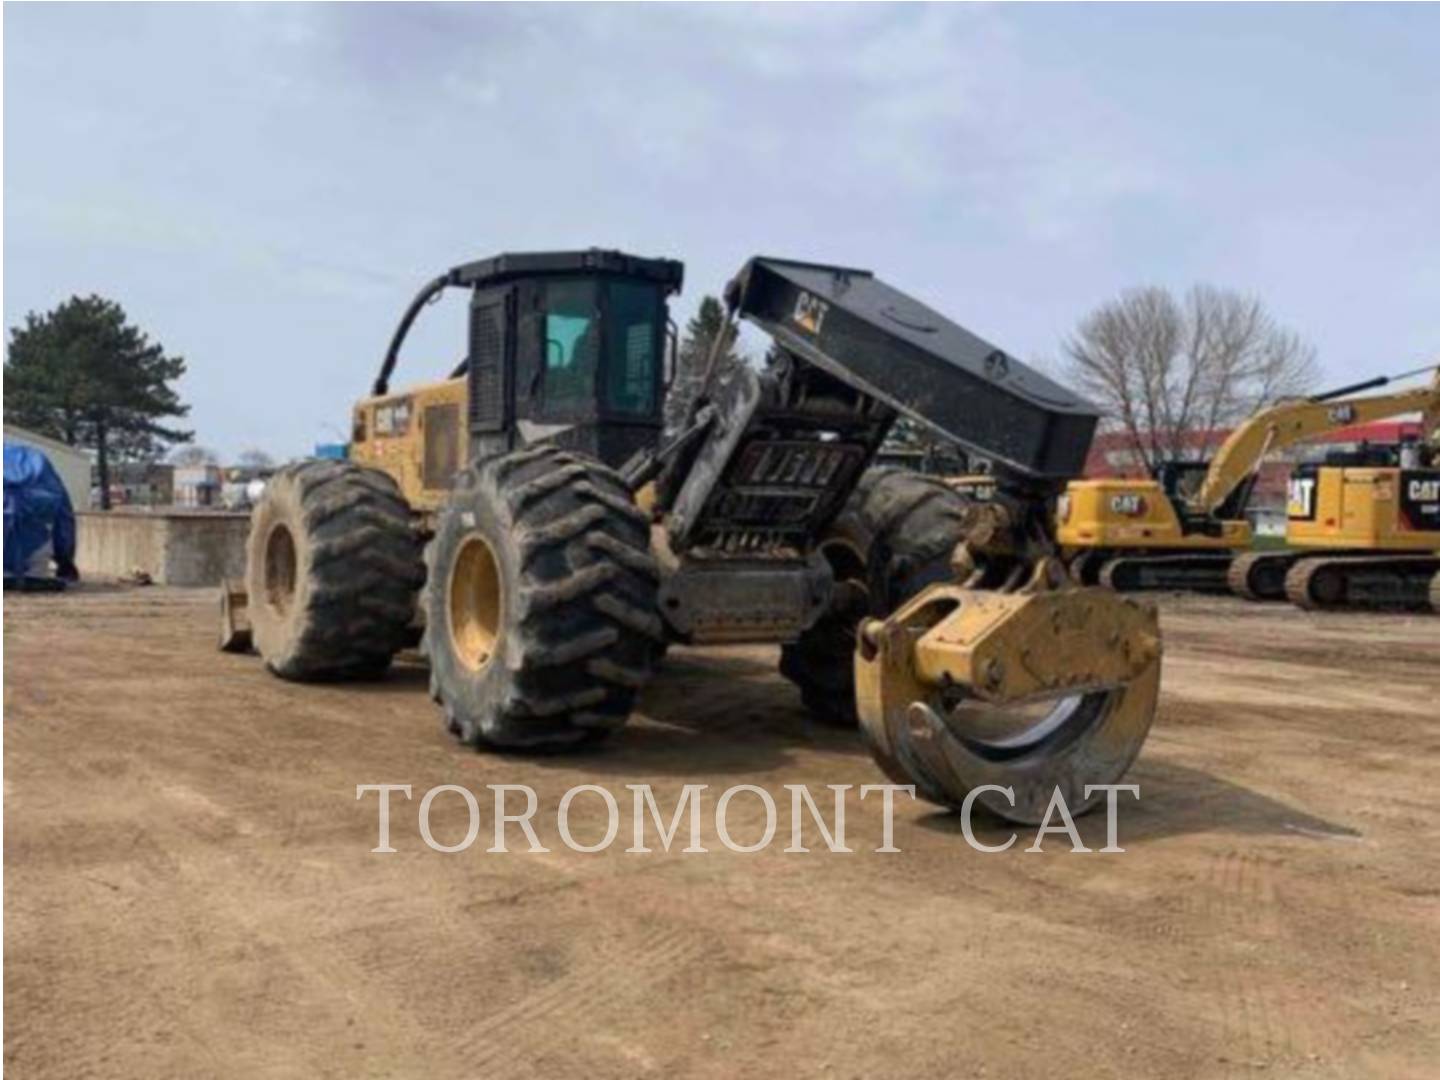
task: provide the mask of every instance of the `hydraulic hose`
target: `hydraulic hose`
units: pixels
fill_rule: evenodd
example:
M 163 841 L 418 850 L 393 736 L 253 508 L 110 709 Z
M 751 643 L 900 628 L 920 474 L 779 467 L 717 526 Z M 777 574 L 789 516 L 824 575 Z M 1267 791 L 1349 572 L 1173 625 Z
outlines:
M 372 396 L 384 395 L 388 390 L 389 380 L 398 361 L 400 348 L 412 325 L 423 307 L 432 302 L 448 286 L 457 283 L 457 271 L 453 269 L 434 279 L 422 288 L 406 310 L 392 337 L 380 370 L 372 386 Z

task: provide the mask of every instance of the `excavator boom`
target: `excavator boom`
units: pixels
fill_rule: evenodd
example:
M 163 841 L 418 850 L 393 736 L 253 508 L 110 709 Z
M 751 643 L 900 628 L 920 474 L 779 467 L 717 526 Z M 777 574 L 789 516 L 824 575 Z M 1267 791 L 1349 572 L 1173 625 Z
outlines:
M 1194 500 L 1194 509 L 1201 514 L 1214 515 L 1240 485 L 1254 475 L 1265 455 L 1326 433 L 1411 412 L 1420 412 L 1430 418 L 1424 432 L 1429 436 L 1440 421 L 1440 366 L 1436 366 L 1430 385 L 1369 397 L 1335 397 L 1356 388 L 1352 388 L 1299 400 L 1282 402 L 1258 412 L 1231 433 L 1212 460 L 1204 480 Z M 1368 387 L 1386 385 L 1403 375 L 1378 379 L 1362 385 Z

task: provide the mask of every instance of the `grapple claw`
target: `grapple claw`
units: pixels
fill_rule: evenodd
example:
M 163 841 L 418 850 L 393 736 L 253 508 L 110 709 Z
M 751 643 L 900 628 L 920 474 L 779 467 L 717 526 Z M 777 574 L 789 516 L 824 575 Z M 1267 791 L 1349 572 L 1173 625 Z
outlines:
M 872 620 L 863 627 L 856 656 L 857 698 L 862 730 L 878 764 L 896 782 L 915 785 L 919 796 L 945 807 L 960 808 L 969 796 L 1002 818 L 1030 825 L 1042 821 L 1057 786 L 1073 813 L 1085 812 L 1104 797 L 1094 786 L 1117 783 L 1137 755 L 1152 721 L 1158 697 L 1161 651 L 1156 612 L 1106 590 L 1086 588 L 1033 593 L 1003 593 L 941 585 L 926 590 L 884 622 Z

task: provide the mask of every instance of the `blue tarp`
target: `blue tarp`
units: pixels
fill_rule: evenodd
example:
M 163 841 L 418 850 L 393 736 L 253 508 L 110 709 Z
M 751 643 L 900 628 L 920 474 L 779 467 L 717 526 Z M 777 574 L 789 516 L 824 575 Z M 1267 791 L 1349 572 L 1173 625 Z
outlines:
M 74 567 L 76 529 L 74 511 L 62 480 L 46 456 L 38 450 L 26 445 L 5 443 L 3 448 L 4 576 L 7 585 L 24 582 L 30 558 L 49 541 L 60 578 L 72 579 L 78 577 Z

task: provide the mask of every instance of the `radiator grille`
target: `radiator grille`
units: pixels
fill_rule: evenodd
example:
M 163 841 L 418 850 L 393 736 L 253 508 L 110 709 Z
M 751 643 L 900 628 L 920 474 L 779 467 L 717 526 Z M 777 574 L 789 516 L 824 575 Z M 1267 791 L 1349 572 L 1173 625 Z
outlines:
M 851 490 L 866 459 L 866 447 L 854 443 L 787 440 L 756 440 L 745 446 L 707 504 L 699 531 L 712 545 L 743 550 L 780 543 L 805 548 L 823 521 L 833 513 L 835 500 Z

